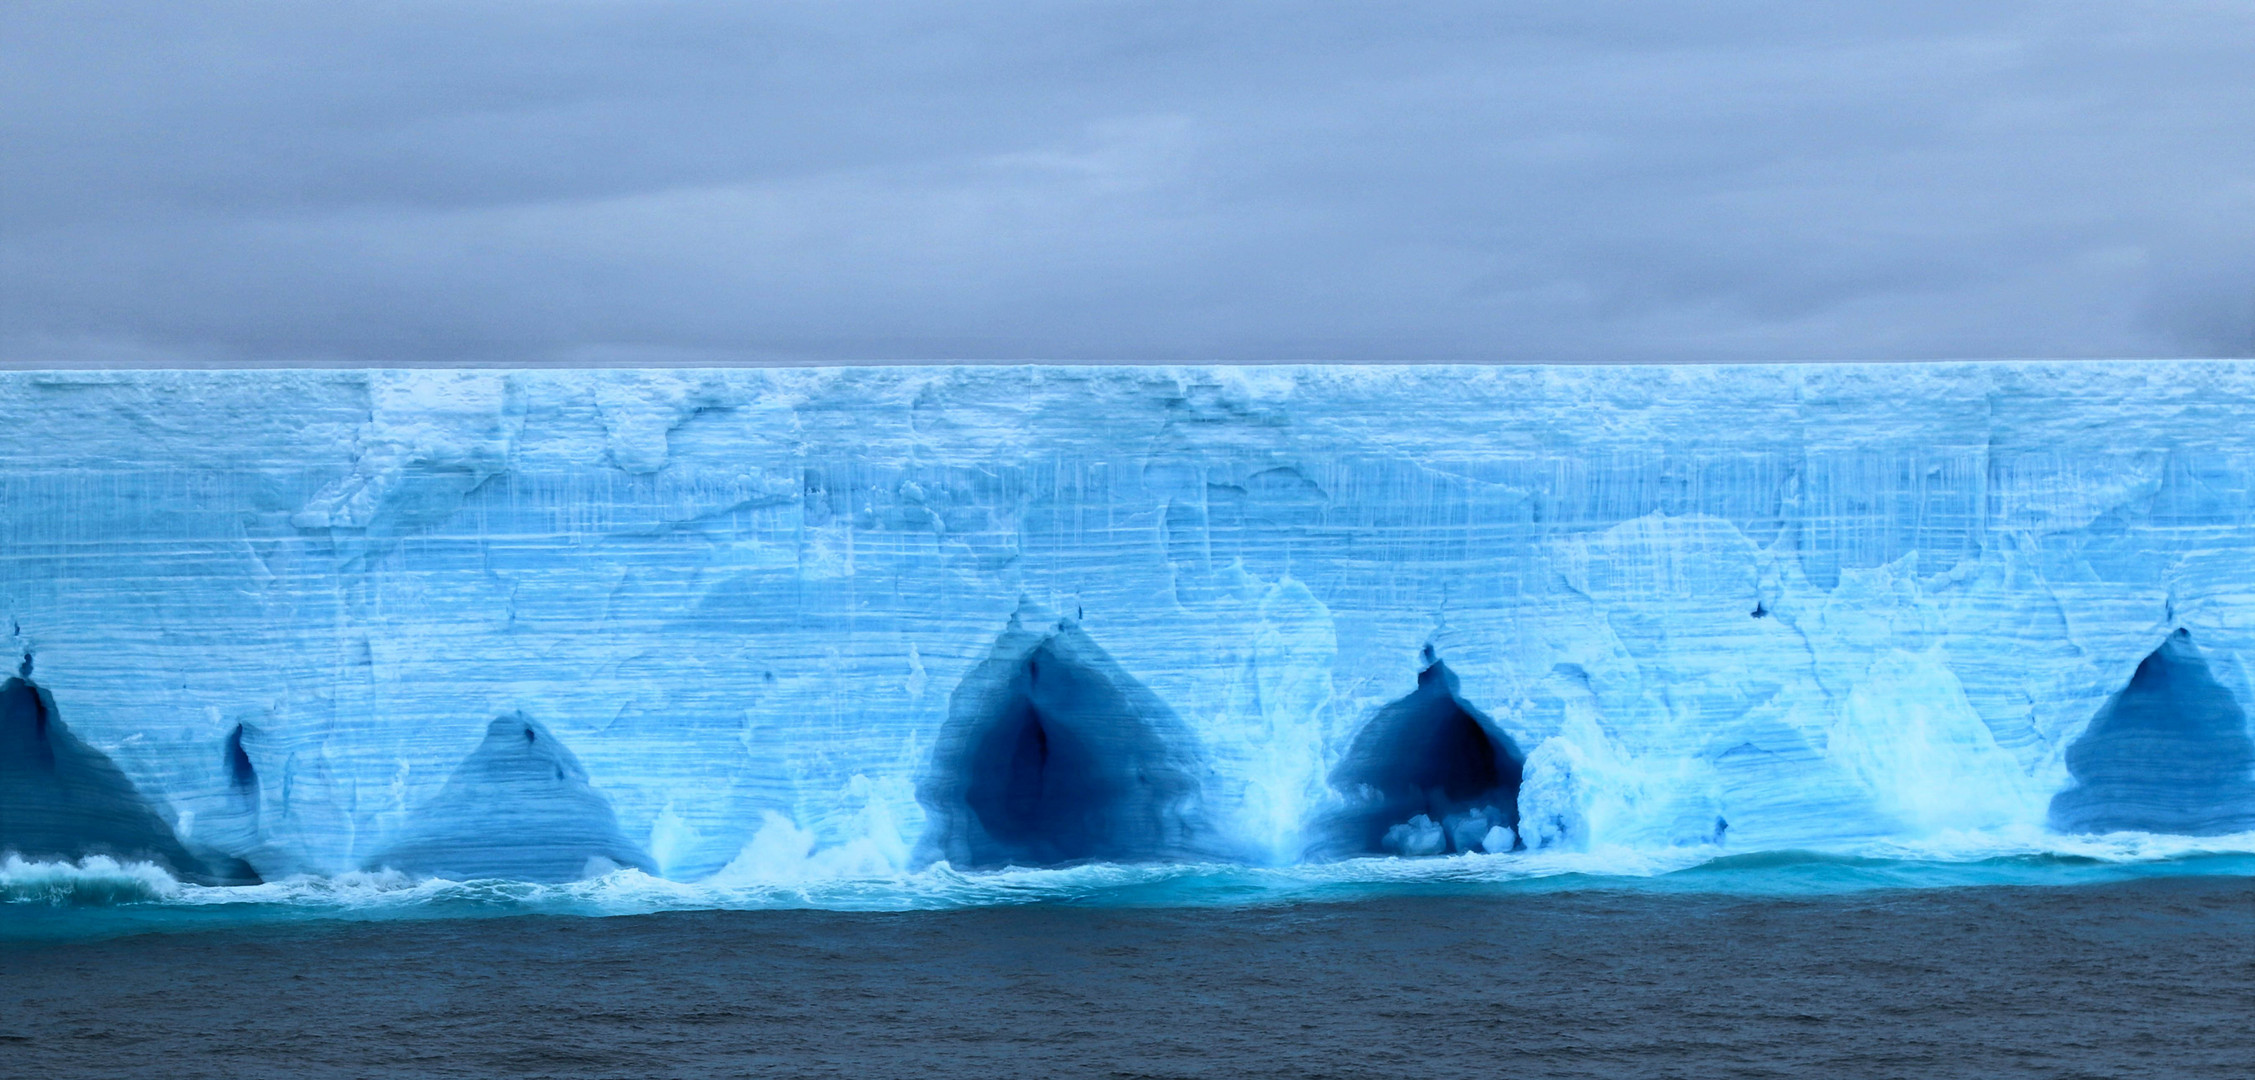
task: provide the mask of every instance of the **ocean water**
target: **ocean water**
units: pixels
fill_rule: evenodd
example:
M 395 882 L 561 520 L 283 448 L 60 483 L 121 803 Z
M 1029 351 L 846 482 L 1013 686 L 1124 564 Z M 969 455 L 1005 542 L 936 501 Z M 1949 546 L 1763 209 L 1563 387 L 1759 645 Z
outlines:
M 1285 885 L 1191 869 L 1169 875 L 1087 872 L 1037 884 L 1011 873 L 935 886 L 909 911 L 904 898 L 821 896 L 738 896 L 732 908 L 628 897 L 627 882 L 596 883 L 567 897 L 496 885 L 332 883 L 293 899 L 152 898 L 80 885 L 16 899 L 1 914 L 15 939 L 0 943 L 0 1075 L 15 1077 L 1319 1077 L 2239 1077 L 2255 1071 L 2255 875 L 2246 855 L 2182 855 L 2130 864 L 2080 857 L 2014 857 L 1954 863 L 1782 854 L 1727 860 L 1646 876 L 1476 877 L 1457 868 L 1379 883 L 1375 873 Z
M 967 873 L 944 867 L 888 878 L 675 883 L 627 870 L 567 885 L 350 875 L 229 888 L 183 884 L 147 864 L 0 862 L 0 1076 L 23 1077 L 1431 1076 L 1754 1077 L 2255 1076 L 2255 837 L 1986 835 L 1902 847 L 1746 853 L 1628 852 L 1360 860 L 1292 867 L 1102 865 Z

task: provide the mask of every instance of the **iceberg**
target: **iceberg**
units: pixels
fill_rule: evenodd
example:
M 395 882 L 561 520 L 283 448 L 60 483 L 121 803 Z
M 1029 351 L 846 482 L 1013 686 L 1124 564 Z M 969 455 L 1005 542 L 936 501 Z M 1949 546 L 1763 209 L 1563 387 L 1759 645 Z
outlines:
M 2237 834 L 2255 829 L 2255 364 L 2230 361 L 1659 367 L 905 367 L 707 370 L 19 371 L 0 373 L 0 629 L 10 678 L 0 692 L 0 850 L 30 859 L 134 859 L 211 883 L 362 872 L 558 881 L 627 868 L 684 882 L 768 872 L 818 876 L 1088 864 L 1524 856 L 1526 852 L 1815 849 L 1989 833 Z

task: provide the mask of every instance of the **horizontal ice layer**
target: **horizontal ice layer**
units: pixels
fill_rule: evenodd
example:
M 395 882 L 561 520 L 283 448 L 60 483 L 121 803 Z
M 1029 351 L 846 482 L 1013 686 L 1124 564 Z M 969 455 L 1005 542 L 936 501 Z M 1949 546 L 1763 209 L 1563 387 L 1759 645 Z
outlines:
M 925 859 L 1300 858 L 1359 804 L 1349 751 L 1439 661 L 1487 745 L 1524 755 L 1515 805 L 1482 818 L 1528 847 L 1794 846 L 1994 828 L 2231 827 L 2247 818 L 2245 777 L 2204 778 L 2209 805 L 2136 817 L 2174 766 L 2123 755 L 2234 753 L 2223 711 L 2148 738 L 2092 723 L 2178 630 L 2245 730 L 2255 616 L 2255 366 L 2233 362 L 1630 368 L 925 368 L 691 371 L 107 372 L 0 374 L 0 626 L 71 734 L 109 762 L 196 859 L 244 858 L 262 875 L 359 869 L 442 848 L 444 872 L 562 875 L 598 856 L 676 875 L 877 873 Z M 571 756 L 581 778 L 497 779 L 457 799 L 499 720 L 517 716 Z M 1482 783 L 1457 713 L 1406 707 L 1448 737 L 1395 741 L 1373 791 L 1405 776 Z M 1401 845 L 1470 845 L 1470 811 L 1445 792 Z M 1023 665 L 1051 640 L 1076 660 L 1059 691 Z

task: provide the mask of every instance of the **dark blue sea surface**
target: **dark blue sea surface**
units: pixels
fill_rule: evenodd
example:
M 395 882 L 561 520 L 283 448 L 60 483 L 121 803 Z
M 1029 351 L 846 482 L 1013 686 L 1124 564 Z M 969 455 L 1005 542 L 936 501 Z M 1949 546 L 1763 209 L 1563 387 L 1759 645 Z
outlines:
M 197 904 L 123 896 L 27 896 L 0 907 L 0 1076 L 17 1077 L 1214 1077 L 2241 1077 L 2255 1075 L 2255 880 L 2241 855 L 2174 860 L 2128 873 L 2060 859 L 1942 868 L 1776 853 L 1630 881 L 1563 875 L 1510 883 L 1446 879 L 1308 887 L 1294 896 L 1192 874 L 928 910 L 715 909 L 561 913 L 555 895 L 465 884 L 426 894 L 422 904 Z

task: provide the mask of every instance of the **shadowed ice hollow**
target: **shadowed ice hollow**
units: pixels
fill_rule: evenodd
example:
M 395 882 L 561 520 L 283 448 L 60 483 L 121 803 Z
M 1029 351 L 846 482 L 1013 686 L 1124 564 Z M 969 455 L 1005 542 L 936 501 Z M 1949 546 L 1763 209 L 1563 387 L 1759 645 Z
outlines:
M 2065 754 L 2074 785 L 2056 796 L 2050 805 L 2052 823 L 2062 830 L 2082 832 L 2133 831 L 2195 835 L 2232 833 L 2255 829 L 2255 739 L 2250 738 L 2246 712 L 2213 674 L 2188 633 L 2179 629 L 2142 661 L 2128 685 L 2112 698 Z
M 1475 851 L 1508 852 L 1517 845 L 1518 800 L 1524 757 L 1509 737 L 1457 695 L 1457 677 L 1437 660 L 1420 672 L 1416 690 L 1379 711 L 1356 738 L 1331 780 L 1334 787 L 1345 794 L 1349 805 L 1330 820 L 1317 850 L 1333 855 L 1384 854 L 1416 856 Z
M 0 681 L 0 850 L 33 859 L 77 860 L 95 855 L 153 862 L 188 880 L 237 882 L 257 880 L 247 866 L 223 858 L 215 865 L 188 852 L 160 814 L 108 757 L 73 734 L 58 715 L 51 696 L 25 676 Z
M 589 786 L 587 774 L 570 751 L 542 726 L 520 713 L 495 718 L 478 748 L 463 761 L 434 800 L 416 814 L 411 832 L 374 861 L 380 867 L 421 875 L 451 878 L 510 878 L 533 881 L 567 881 L 627 866 L 655 872 L 650 857 L 623 835 L 609 801 Z
M 961 867 L 1052 866 L 1091 861 L 1142 862 L 1196 856 L 1206 826 L 1199 817 L 1197 763 L 1186 731 L 1170 709 L 1124 672 L 1076 626 L 1066 623 L 1041 636 L 1015 628 L 1004 636 L 989 659 L 968 674 L 957 691 L 921 798 L 934 814 L 931 854 Z

